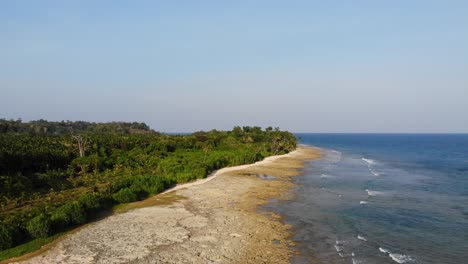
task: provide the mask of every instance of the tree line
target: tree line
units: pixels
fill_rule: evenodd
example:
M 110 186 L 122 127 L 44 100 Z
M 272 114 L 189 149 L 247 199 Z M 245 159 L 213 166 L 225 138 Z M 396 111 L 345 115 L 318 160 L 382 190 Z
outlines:
M 116 133 L 120 134 L 155 133 L 147 124 L 136 122 L 118 122 L 100 123 L 81 121 L 49 121 L 42 119 L 28 122 L 24 122 L 20 119 L 9 119 L 11 120 L 4 119 L 0 119 L 0 133 L 22 133 L 48 135 L 62 135 L 69 134 L 92 133 Z
M 287 153 L 296 148 L 296 139 L 292 133 L 269 127 L 263 130 L 259 127 L 235 127 L 230 131 L 201 131 L 186 135 L 169 135 L 153 131 L 144 123 L 121 123 L 51 122 L 40 120 L 27 123 L 15 120 L 0 120 L 0 251 L 39 238 L 47 237 L 84 223 L 101 211 L 109 209 L 118 204 L 137 201 L 158 193 L 178 183 L 183 183 L 205 177 L 214 170 L 224 167 L 252 163 L 272 155 Z

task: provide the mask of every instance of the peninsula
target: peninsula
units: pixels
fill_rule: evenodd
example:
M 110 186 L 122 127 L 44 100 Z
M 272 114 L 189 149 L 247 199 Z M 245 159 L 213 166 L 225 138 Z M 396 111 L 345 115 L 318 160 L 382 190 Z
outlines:
M 0 254 L 7 262 L 24 260 L 30 263 L 73 263 L 126 262 L 130 261 L 179 263 L 216 261 L 231 262 L 287 262 L 290 254 L 287 226 L 282 223 L 279 216 L 266 212 L 259 212 L 258 208 L 271 198 L 287 199 L 291 185 L 289 178 L 298 174 L 305 160 L 317 157 L 317 150 L 305 147 L 296 148 L 296 139 L 291 133 L 269 128 L 263 130 L 258 127 L 237 127 L 230 131 L 199 132 L 188 135 L 167 135 L 153 131 L 144 124 L 132 123 L 109 123 L 105 124 L 38 121 L 27 123 L 2 120 L 2 155 L 12 162 L 4 163 L 2 181 L 8 187 L 1 190 L 5 200 L 2 205 L 0 230 L 3 250 Z M 14 189 L 20 183 L 25 187 L 19 191 Z M 99 219 L 104 214 L 108 214 L 112 211 L 117 213 Z M 64 234 L 59 239 L 53 240 L 55 234 Z

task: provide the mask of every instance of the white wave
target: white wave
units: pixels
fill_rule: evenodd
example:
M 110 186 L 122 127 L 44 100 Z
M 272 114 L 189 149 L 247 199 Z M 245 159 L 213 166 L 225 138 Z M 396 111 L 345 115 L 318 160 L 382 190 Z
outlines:
M 335 248 L 338 253 L 339 253 L 343 250 L 342 247 L 341 247 L 338 245 L 334 245 Z
M 376 164 L 377 163 L 373 160 L 364 158 L 361 158 L 362 160 L 366 162 L 369 170 L 369 172 L 375 176 L 379 176 L 381 174 L 375 170 L 372 165 Z
M 390 252 L 386 249 L 379 247 L 379 251 L 383 253 L 388 253 Z
M 326 174 L 321 174 L 320 177 L 323 178 L 331 178 L 331 176 Z
M 343 253 L 342 255 L 343 247 L 340 245 L 342 245 L 344 241 L 336 240 L 335 244 L 334 246 L 338 254 L 341 258 L 344 258 L 345 257 Z
M 351 255 L 352 256 L 353 256 L 354 258 L 355 254 L 353 251 Z
M 366 189 L 365 191 L 367 192 L 369 196 L 374 196 L 383 194 L 383 192 L 370 190 Z
M 362 160 L 369 164 L 375 164 L 375 161 L 371 159 L 361 158 Z
M 389 257 L 394 261 L 401 264 L 402 263 L 412 262 L 415 260 L 411 257 L 406 255 L 395 253 L 393 253 L 386 249 L 379 247 L 379 251 L 383 253 L 388 254 Z
M 367 241 L 368 240 L 364 237 L 359 235 L 357 237 L 358 239 L 363 241 Z
M 414 259 L 409 256 L 407 256 L 402 254 L 390 253 L 389 255 L 395 262 L 399 263 L 403 263 L 412 262 L 413 260 Z
M 352 264 L 357 264 L 366 263 L 361 261 L 354 259 L 356 258 L 352 258 Z
M 368 202 L 366 201 L 360 201 L 360 204 L 363 205 L 368 204 Z
M 334 246 L 336 250 L 339 254 L 341 256 L 342 256 L 341 252 L 343 249 L 343 247 L 339 245 L 342 244 L 342 241 L 338 240 L 337 239 Z

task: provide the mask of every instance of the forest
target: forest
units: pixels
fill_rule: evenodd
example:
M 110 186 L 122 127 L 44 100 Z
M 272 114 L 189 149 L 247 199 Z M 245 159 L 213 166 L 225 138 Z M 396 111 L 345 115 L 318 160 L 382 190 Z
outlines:
M 170 135 L 153 131 L 146 123 L 126 122 L 96 123 L 80 121 L 69 121 L 53 122 L 42 120 L 28 122 L 0 119 L 0 250 L 5 250 L 41 238 L 46 238 L 88 222 L 101 212 L 110 210 L 116 205 L 138 201 L 163 191 L 178 183 L 183 183 L 205 177 L 215 170 L 225 167 L 251 163 L 258 161 L 268 156 L 287 153 L 295 149 L 297 141 L 292 133 L 270 127 L 263 129 L 259 127 L 235 127 L 230 131 L 201 131 L 185 135 Z

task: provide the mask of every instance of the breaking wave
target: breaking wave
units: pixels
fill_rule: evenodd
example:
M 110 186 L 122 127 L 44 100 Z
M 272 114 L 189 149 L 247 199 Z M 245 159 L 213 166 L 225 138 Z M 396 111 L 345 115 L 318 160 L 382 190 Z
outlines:
M 366 191 L 369 196 L 373 196 L 382 195 L 383 193 L 383 192 L 371 190 L 366 189 L 365 191 Z
M 363 241 L 367 241 L 368 240 L 364 237 L 359 235 L 357 237 L 358 239 Z
M 375 161 L 371 159 L 361 158 L 362 160 L 371 165 L 376 163 L 375 162 Z
M 403 263 L 412 262 L 413 260 L 414 259 L 409 256 L 401 254 L 391 253 L 389 255 L 395 262 L 399 263 Z
M 334 246 L 336 250 L 336 251 L 340 257 L 344 257 L 343 253 L 342 255 L 343 247 L 339 244 L 341 244 L 341 241 L 337 240 L 336 241 Z
M 362 160 L 366 162 L 369 170 L 369 172 L 375 176 L 379 176 L 381 174 L 377 172 L 373 167 L 376 163 L 375 161 L 371 159 L 361 158 Z
M 379 251 L 383 253 L 389 253 L 389 251 L 383 248 L 379 247 Z
M 386 249 L 379 247 L 379 251 L 385 254 L 389 254 L 387 255 L 394 261 L 401 264 L 401 263 L 405 263 L 412 262 L 415 260 L 411 257 L 406 255 L 395 253 L 393 253 Z

